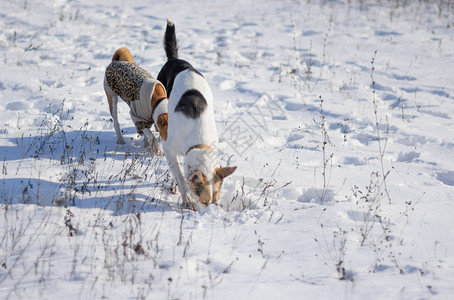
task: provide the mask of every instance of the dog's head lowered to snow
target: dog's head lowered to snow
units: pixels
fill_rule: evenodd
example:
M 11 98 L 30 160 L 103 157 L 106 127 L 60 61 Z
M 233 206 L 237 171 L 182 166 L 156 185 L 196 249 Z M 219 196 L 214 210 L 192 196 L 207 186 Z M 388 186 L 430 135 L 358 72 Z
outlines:
M 224 179 L 225 178 L 233 173 L 236 169 L 236 167 L 224 167 L 222 168 L 215 168 L 214 173 L 210 174 L 211 179 L 201 171 L 197 170 L 190 174 L 188 181 L 189 187 L 190 192 L 192 197 L 197 204 L 205 207 L 210 204 L 216 204 L 220 196 L 222 184 Z
M 205 207 L 210 204 L 216 204 L 220 197 L 222 184 L 224 179 L 235 171 L 237 167 L 218 167 L 218 160 L 212 148 L 206 145 L 196 145 L 188 150 L 185 160 L 186 171 L 187 176 L 188 191 L 195 204 L 200 207 Z

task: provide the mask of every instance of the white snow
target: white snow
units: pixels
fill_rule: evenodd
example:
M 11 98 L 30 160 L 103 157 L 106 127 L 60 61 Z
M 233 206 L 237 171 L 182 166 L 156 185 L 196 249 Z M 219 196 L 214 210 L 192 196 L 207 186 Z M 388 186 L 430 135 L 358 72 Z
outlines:
M 450 299 L 454 293 L 454 125 L 454 3 L 450 1 L 239 1 L 104 1 L 94 0 L 0 1 L 0 165 L 0 299 Z M 152 157 L 136 134 L 126 103 L 120 102 L 119 117 L 127 144 L 118 146 L 102 85 L 104 71 L 116 48 L 128 47 L 137 63 L 156 77 L 165 60 L 162 42 L 167 18 L 174 19 L 181 58 L 188 60 L 205 75 L 213 91 L 215 112 L 223 164 L 238 165 L 237 171 L 224 182 L 220 203 L 197 213 L 180 209 L 180 196 L 169 192 L 171 178 L 165 157 Z

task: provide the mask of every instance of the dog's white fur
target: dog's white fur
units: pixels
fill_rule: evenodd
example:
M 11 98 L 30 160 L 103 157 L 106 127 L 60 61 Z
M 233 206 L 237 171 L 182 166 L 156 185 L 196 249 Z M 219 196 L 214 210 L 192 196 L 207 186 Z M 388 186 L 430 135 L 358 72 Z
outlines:
M 164 145 L 164 151 L 171 170 L 182 194 L 183 200 L 183 205 L 193 209 L 200 209 L 212 203 L 216 203 L 220 196 L 223 179 L 235 171 L 237 167 L 220 167 L 216 149 L 218 149 L 218 137 L 215 123 L 212 92 L 205 78 L 188 62 L 178 58 L 178 49 L 173 21 L 168 18 L 164 41 L 164 48 L 168 60 L 159 73 L 158 78 L 166 87 L 169 95 L 167 140 Z M 180 167 L 178 156 L 184 156 L 184 175 Z
M 175 79 L 172 92 L 169 99 L 168 112 L 169 123 L 167 140 L 163 146 L 166 158 L 183 197 L 183 203 L 188 201 L 193 205 L 197 205 L 197 208 L 201 208 L 199 203 L 192 200 L 191 190 L 188 186 L 187 181 L 189 175 L 195 170 L 200 170 L 210 181 L 211 186 L 213 183 L 213 175 L 219 164 L 218 156 L 212 150 L 204 148 L 188 151 L 193 145 L 207 145 L 215 149 L 218 142 L 218 138 L 213 111 L 213 97 L 212 92 L 206 80 L 201 75 L 189 70 L 186 70 L 179 73 Z M 186 91 L 191 89 L 195 89 L 202 93 L 207 102 L 207 106 L 199 117 L 194 119 L 186 117 L 183 113 L 174 111 L 181 97 Z M 186 179 L 181 171 L 178 160 L 179 155 L 184 157 L 184 168 Z

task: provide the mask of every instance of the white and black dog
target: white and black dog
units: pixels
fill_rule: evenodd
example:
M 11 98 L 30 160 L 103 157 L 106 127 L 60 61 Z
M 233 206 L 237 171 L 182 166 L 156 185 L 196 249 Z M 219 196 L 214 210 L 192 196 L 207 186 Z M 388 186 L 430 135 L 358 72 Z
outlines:
M 169 98 L 167 139 L 163 146 L 165 155 L 183 198 L 183 205 L 192 209 L 204 208 L 211 203 L 216 203 L 219 198 L 223 179 L 235 171 L 237 167 L 219 167 L 219 160 L 216 153 L 218 138 L 214 116 L 212 92 L 204 76 L 189 63 L 178 58 L 178 50 L 175 33 L 175 27 L 172 20 L 168 18 L 164 41 L 164 47 L 168 61 L 162 68 L 157 78 L 165 87 Z M 184 156 L 184 176 L 180 168 L 178 156 Z

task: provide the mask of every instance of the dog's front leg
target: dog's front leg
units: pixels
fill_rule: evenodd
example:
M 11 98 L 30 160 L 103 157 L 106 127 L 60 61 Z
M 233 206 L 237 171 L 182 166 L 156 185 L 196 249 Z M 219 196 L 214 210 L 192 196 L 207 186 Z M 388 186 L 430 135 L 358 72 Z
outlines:
M 180 168 L 179 161 L 178 163 L 177 155 L 167 149 L 166 148 L 164 144 L 165 156 L 166 158 L 173 175 L 177 183 L 177 185 L 181 193 L 183 200 L 183 207 L 189 208 L 195 210 L 195 206 L 188 193 L 188 187 Z
M 113 119 L 114 124 L 114 128 L 117 138 L 117 144 L 125 144 L 121 131 L 119 122 L 118 121 L 118 111 L 117 113 L 118 107 L 118 96 L 114 95 L 110 95 L 106 90 L 106 94 L 108 99 L 110 112 Z
M 149 128 L 144 128 L 143 131 L 144 135 L 146 140 L 148 140 L 148 144 L 151 148 L 154 154 L 158 156 L 163 156 L 164 154 L 161 146 L 159 142 L 155 137 Z

